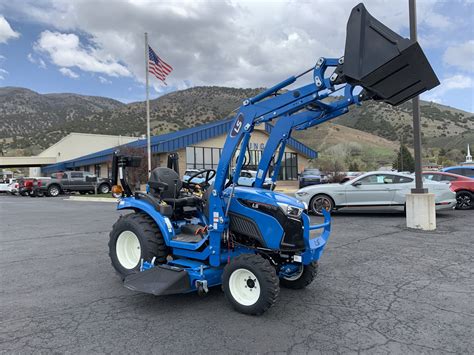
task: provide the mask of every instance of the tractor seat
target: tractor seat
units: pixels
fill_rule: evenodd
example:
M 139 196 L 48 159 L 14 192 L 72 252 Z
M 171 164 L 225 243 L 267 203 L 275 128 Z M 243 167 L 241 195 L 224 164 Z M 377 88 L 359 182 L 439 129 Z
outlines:
M 182 186 L 182 182 L 179 177 L 179 176 L 174 170 L 164 167 L 159 167 L 152 170 L 148 183 L 151 193 L 168 204 L 177 208 L 188 207 L 193 207 L 201 205 L 202 200 L 196 196 L 184 195 L 181 192 Z
M 185 207 L 193 207 L 198 206 L 202 203 L 201 199 L 195 196 L 183 196 L 185 197 L 173 198 L 162 198 L 163 201 L 167 203 L 167 204 L 178 208 Z

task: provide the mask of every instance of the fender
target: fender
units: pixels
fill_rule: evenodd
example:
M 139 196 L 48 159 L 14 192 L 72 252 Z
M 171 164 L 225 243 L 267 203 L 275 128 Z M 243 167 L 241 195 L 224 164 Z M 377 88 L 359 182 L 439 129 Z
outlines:
M 152 205 L 143 201 L 135 199 L 134 197 L 126 197 L 118 202 L 117 206 L 117 210 L 138 210 L 143 212 L 150 216 L 154 220 L 158 226 L 164 238 L 166 245 L 169 246 L 171 240 L 175 234 L 174 229 L 171 224 L 171 222 L 168 218 L 163 216 L 154 209 Z

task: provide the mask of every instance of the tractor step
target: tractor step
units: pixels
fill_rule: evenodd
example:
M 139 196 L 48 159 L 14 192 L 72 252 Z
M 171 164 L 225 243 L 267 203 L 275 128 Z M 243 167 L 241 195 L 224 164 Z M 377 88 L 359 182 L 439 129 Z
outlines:
M 187 292 L 191 290 L 188 272 L 181 268 L 164 264 L 156 266 L 145 271 L 127 276 L 124 281 L 124 286 L 131 290 L 157 295 L 167 295 Z
M 173 241 L 177 241 L 191 243 L 197 243 L 201 241 L 202 239 L 203 238 L 199 235 L 184 233 L 180 233 L 172 238 Z
M 181 232 L 172 238 L 173 241 L 177 241 L 191 243 L 197 243 L 201 241 L 203 236 L 207 233 L 207 228 L 200 225 L 187 223 L 187 224 L 181 226 Z

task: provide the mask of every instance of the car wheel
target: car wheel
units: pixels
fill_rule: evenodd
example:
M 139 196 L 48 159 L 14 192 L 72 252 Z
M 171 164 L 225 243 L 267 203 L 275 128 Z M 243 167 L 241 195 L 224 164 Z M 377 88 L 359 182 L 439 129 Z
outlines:
M 467 210 L 473 207 L 474 205 L 474 201 L 473 194 L 468 191 L 461 191 L 457 193 L 456 198 L 457 202 L 456 207 L 456 209 L 463 210 Z
M 326 209 L 328 212 L 332 212 L 334 208 L 334 203 L 332 199 L 332 198 L 327 195 L 323 194 L 318 194 L 313 197 L 310 202 L 310 210 L 314 212 L 316 214 L 321 216 L 323 215 L 322 210 L 322 209 Z
M 106 194 L 110 192 L 110 186 L 107 184 L 103 184 L 99 186 L 99 193 L 104 194 Z
M 50 197 L 57 197 L 60 193 L 60 189 L 57 185 L 53 185 L 48 188 L 47 192 Z

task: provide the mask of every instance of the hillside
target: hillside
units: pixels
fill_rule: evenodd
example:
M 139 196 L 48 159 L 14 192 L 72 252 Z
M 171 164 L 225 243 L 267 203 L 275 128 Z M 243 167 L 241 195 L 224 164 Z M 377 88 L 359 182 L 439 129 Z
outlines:
M 5 153 L 34 154 L 44 149 L 71 132 L 76 132 L 131 135 L 138 136 L 145 133 L 145 106 L 143 102 L 124 104 L 108 98 L 87 96 L 72 94 L 39 94 L 27 89 L 6 87 L 0 89 L 0 142 Z M 411 143 L 411 104 L 407 103 L 395 108 L 388 105 L 369 101 L 358 107 L 352 107 L 348 114 L 333 121 L 304 132 L 297 132 L 296 137 L 315 149 L 322 151 L 343 143 L 356 142 L 360 147 L 355 149 L 367 152 L 364 157 L 376 156 L 377 161 L 389 160 L 398 145 L 401 136 L 406 143 Z M 242 89 L 218 87 L 196 87 L 185 90 L 174 92 L 151 101 L 151 123 L 154 134 L 166 133 L 221 119 L 227 117 L 241 104 L 242 100 L 258 93 L 262 89 Z M 421 102 L 423 139 L 426 147 L 444 147 L 448 145 L 458 149 L 463 149 L 468 141 L 472 141 L 472 133 L 474 129 L 474 120 L 472 114 L 434 103 Z
M 405 142 L 410 143 L 413 141 L 412 130 L 412 106 L 411 102 L 407 102 L 397 107 L 393 107 L 389 105 L 372 101 L 367 101 L 361 106 L 351 107 L 349 113 L 335 120 L 339 124 L 367 132 L 392 140 L 399 140 L 401 137 Z M 424 143 L 436 146 L 437 138 L 457 136 L 461 135 L 470 131 L 474 131 L 474 118 L 473 114 L 446 106 L 434 103 L 421 101 L 420 109 L 421 115 L 422 134 Z

